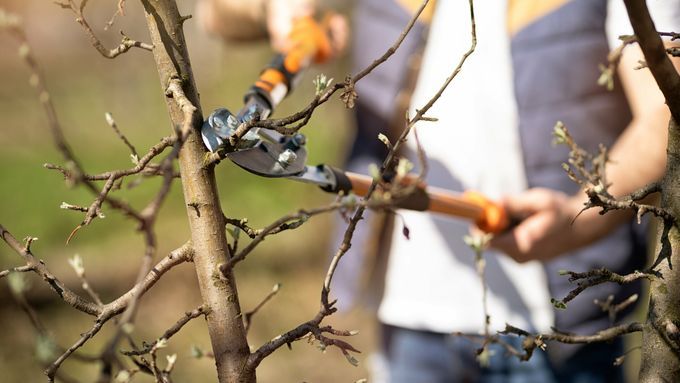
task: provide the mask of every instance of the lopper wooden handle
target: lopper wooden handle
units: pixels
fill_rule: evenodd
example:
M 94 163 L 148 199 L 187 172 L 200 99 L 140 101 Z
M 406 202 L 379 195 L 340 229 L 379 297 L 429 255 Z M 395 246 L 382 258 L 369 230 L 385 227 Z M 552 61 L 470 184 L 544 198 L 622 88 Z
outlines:
M 503 207 L 479 193 L 470 191 L 460 194 L 444 189 L 418 185 L 425 192 L 414 197 L 418 199 L 427 199 L 419 201 L 411 201 L 403 207 L 415 210 L 425 210 L 471 220 L 482 230 L 489 233 L 499 233 L 505 230 L 509 225 L 508 217 Z M 357 173 L 346 172 L 354 193 L 361 196 L 365 196 L 372 181 L 371 177 Z M 426 208 L 416 208 L 412 206 L 421 206 Z

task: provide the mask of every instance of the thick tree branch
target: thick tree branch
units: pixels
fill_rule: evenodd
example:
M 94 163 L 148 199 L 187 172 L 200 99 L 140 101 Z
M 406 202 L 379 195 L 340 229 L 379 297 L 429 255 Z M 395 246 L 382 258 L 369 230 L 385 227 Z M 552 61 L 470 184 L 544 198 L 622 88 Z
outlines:
M 663 94 L 673 117 L 676 121 L 680 121 L 680 76 L 668 57 L 663 43 L 655 27 L 644 0 L 624 0 L 625 5 L 635 34 L 638 40 L 647 64 L 656 82 Z
M 181 146 L 179 160 L 185 202 L 192 240 L 195 252 L 194 261 L 203 303 L 211 310 L 207 315 L 207 325 L 215 358 L 219 382 L 254 382 L 256 372 L 244 368 L 250 351 L 242 321 L 239 317 L 241 310 L 234 276 L 229 274 L 223 279 L 218 267 L 230 258 L 222 213 L 213 168 L 201 166 L 206 152 L 199 133 L 202 122 L 198 93 L 194 81 L 191 65 L 182 27 L 185 18 L 180 15 L 175 0 L 142 0 L 148 28 L 154 48 L 153 52 L 161 86 L 166 95 L 166 103 L 173 128 L 180 131 L 180 138 L 186 133 L 186 141 Z M 193 104 L 196 110 L 189 110 Z

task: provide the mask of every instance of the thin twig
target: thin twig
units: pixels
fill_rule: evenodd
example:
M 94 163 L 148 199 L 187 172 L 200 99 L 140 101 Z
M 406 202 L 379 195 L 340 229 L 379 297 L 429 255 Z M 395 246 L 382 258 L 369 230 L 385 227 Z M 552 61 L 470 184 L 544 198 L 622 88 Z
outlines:
M 629 274 L 621 275 L 613 272 L 605 268 L 601 268 L 580 273 L 571 271 L 562 271 L 560 274 L 569 275 L 569 282 L 577 282 L 577 287 L 572 290 L 560 301 L 554 301 L 555 304 L 562 307 L 567 303 L 577 297 L 580 293 L 589 288 L 604 283 L 611 282 L 619 284 L 626 284 L 631 283 L 640 279 L 646 279 L 651 280 L 657 277 L 654 272 L 649 271 L 645 272 L 641 271 L 635 271 Z
M 570 149 L 568 163 L 562 165 L 570 179 L 577 183 L 583 188 L 589 200 L 584 205 L 582 212 L 588 209 L 596 207 L 601 208 L 600 214 L 605 214 L 610 211 L 617 210 L 635 210 L 639 223 L 645 214 L 650 213 L 664 221 L 665 225 L 677 225 L 676 218 L 667 210 L 657 206 L 636 202 L 653 193 L 661 191 L 661 185 L 657 183 L 652 183 L 629 195 L 619 199 L 615 198 L 608 190 L 610 185 L 607 181 L 606 165 L 609 161 L 607 148 L 601 145 L 597 155 L 590 154 L 577 144 L 563 123 L 558 122 L 554 129 L 555 141 L 568 147 Z
M 525 338 L 522 344 L 525 353 L 519 357 L 521 361 L 528 361 L 536 348 L 545 348 L 545 341 L 555 341 L 568 344 L 588 344 L 609 341 L 623 335 L 642 331 L 644 327 L 642 323 L 634 322 L 632 323 L 608 328 L 591 335 L 583 335 L 567 334 L 559 332 L 544 334 L 534 334 L 507 324 L 505 330 L 498 332 L 503 335 L 512 334 Z
M 210 310 L 205 304 L 191 311 L 185 312 L 184 316 L 179 319 L 176 323 L 165 331 L 162 336 L 155 341 L 145 345 L 144 349 L 129 351 L 121 351 L 124 355 L 131 356 L 137 356 L 147 354 L 162 340 L 166 341 L 181 330 L 188 322 L 200 316 L 208 315 Z
M 29 265 L 23 265 L 25 266 L 20 266 L 5 270 L 1 271 L 0 272 L 0 278 L 2 278 L 8 275 L 13 272 L 30 272 L 34 271 L 34 267 Z
M 79 255 L 75 255 L 73 258 L 69 259 L 69 264 L 71 265 L 79 279 L 81 280 L 81 286 L 88 294 L 96 304 L 103 307 L 103 303 L 100 298 L 98 294 L 93 290 L 88 281 L 85 274 L 85 270 L 82 259 Z
M 154 47 L 150 44 L 141 42 L 131 39 L 121 31 L 122 39 L 120 44 L 116 47 L 108 50 L 97 37 L 89 24 L 85 18 L 83 12 L 88 0 L 82 0 L 78 6 L 74 0 L 68 0 L 68 3 L 57 2 L 57 5 L 69 9 L 75 14 L 77 22 L 82 26 L 89 38 L 90 42 L 101 55 L 106 58 L 112 59 L 128 51 L 132 48 L 138 48 L 149 51 L 152 51 Z
M 287 230 L 295 229 L 307 221 L 309 217 L 340 209 L 347 205 L 340 202 L 336 202 L 327 206 L 308 210 L 300 210 L 296 213 L 283 216 L 264 228 L 259 230 L 254 230 L 244 225 L 240 225 L 246 228 L 247 232 L 253 233 L 257 233 L 249 244 L 245 248 L 235 255 L 226 263 L 220 266 L 220 270 L 225 273 L 232 269 L 238 263 L 244 260 L 261 242 L 265 240 L 267 236 Z M 233 219 L 230 223 L 234 223 Z
M 45 164 L 46 168 L 55 168 L 64 174 L 70 184 L 81 183 L 96 196 L 101 196 L 101 192 L 91 181 L 82 176 L 85 172 L 67 143 L 51 97 L 46 87 L 44 78 L 32 52 L 19 18 L 10 14 L 5 14 L 4 18 L 10 20 L 3 27 L 9 31 L 19 43 L 20 56 L 26 64 L 30 72 L 30 84 L 35 89 L 48 121 L 49 131 L 58 150 L 66 162 L 66 168 Z M 143 218 L 128 204 L 105 195 L 103 199 L 113 208 L 120 210 L 126 215 L 143 224 Z M 89 222 L 99 215 L 101 202 L 96 201 L 90 207 L 84 222 Z M 107 174 L 102 180 L 107 180 L 111 178 L 111 174 Z M 66 3 L 67 8 L 72 6 Z
M 610 323 L 614 323 L 619 312 L 624 310 L 631 305 L 638 301 L 638 294 L 634 294 L 629 297 L 623 301 L 619 303 L 614 303 L 614 295 L 609 295 L 606 300 L 602 302 L 597 299 L 594 300 L 594 303 L 600 307 L 602 311 L 607 313 L 609 317 Z
M 105 113 L 105 118 L 107 123 L 114 131 L 117 135 L 130 150 L 135 159 L 139 157 L 137 152 L 135 148 L 123 133 L 119 129 L 116 122 L 110 112 Z
M 81 347 L 90 339 L 100 331 L 105 321 L 103 318 L 98 317 L 93 326 L 90 330 L 82 334 L 80 338 L 51 364 L 51 365 L 46 368 L 45 373 L 47 375 L 50 382 L 53 382 L 55 375 L 63 362 L 72 355 L 75 351 Z
M 50 272 L 44 263 L 35 258 L 29 248 L 21 245 L 12 234 L 8 231 L 0 223 L 0 235 L 5 242 L 18 254 L 26 261 L 26 266 L 32 268 L 34 272 L 40 276 L 50 287 L 53 291 L 57 293 L 63 301 L 78 310 L 91 315 L 96 316 L 101 314 L 102 309 L 94 303 L 88 301 L 83 298 L 69 289 Z
M 281 285 L 280 283 L 277 283 L 263 300 L 251 310 L 243 314 L 244 326 L 247 333 L 252 323 L 252 317 L 270 300 L 279 292 Z

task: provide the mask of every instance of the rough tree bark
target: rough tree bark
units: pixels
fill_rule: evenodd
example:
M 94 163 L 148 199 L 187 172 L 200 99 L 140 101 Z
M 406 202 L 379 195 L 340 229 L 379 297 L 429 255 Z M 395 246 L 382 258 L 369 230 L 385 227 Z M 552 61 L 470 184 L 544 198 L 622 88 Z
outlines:
M 667 221 L 660 228 L 656 253 L 659 254 L 655 270 L 662 277 L 653 280 L 650 286 L 650 302 L 647 320 L 643 333 L 642 363 L 639 378 L 639 382 L 680 382 L 680 269 L 680 236 L 677 225 L 680 220 L 680 125 L 680 77 L 666 53 L 662 42 L 657 32 L 644 0 L 624 0 L 632 26 L 651 72 L 664 95 L 672 116 L 669 125 L 666 172 L 662 182 L 662 194 L 661 207 L 672 213 L 675 218 L 675 225 Z
M 142 0 L 153 45 L 153 51 L 161 84 L 164 90 L 175 80 L 179 80 L 188 99 L 197 109 L 192 122 L 191 131 L 180 152 L 179 160 L 182 184 L 193 245 L 195 250 L 194 261 L 202 298 L 209 309 L 207 323 L 215 359 L 219 382 L 255 382 L 255 373 L 245 368 L 250 353 L 242 320 L 236 285 L 231 273 L 224 279 L 218 265 L 225 263 L 229 256 L 223 216 L 216 186 L 213 167 L 202 167 L 205 150 L 198 133 L 202 122 L 198 96 L 183 33 L 182 25 L 185 19 L 180 15 L 175 0 Z M 184 113 L 171 96 L 166 94 L 166 102 L 172 123 L 177 131 L 184 121 Z
M 643 331 L 643 337 L 642 360 L 639 381 L 644 383 L 659 382 L 680 382 L 680 269 L 680 235 L 676 226 L 669 229 L 661 228 L 658 237 L 656 253 L 662 255 L 659 259 L 660 263 L 655 269 L 663 278 L 654 279 L 650 286 L 650 300 L 647 321 Z M 663 189 L 661 207 L 671 212 L 675 218 L 680 217 L 680 126 L 671 118 L 669 129 L 668 158 L 666 174 L 662 182 Z

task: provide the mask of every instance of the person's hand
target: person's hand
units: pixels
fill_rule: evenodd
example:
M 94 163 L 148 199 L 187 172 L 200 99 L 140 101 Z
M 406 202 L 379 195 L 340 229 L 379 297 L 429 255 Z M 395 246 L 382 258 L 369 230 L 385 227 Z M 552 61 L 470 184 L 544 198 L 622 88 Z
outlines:
M 535 188 L 515 196 L 506 197 L 502 203 L 510 218 L 521 220 L 519 224 L 510 230 L 492 239 L 491 246 L 502 251 L 520 263 L 532 260 L 547 260 L 568 251 L 584 245 L 592 239 L 583 233 L 588 231 L 577 226 L 582 223 L 580 218 L 571 225 L 583 206 L 583 200 L 580 196 L 572 197 L 558 191 L 541 188 Z M 589 216 L 595 212 L 591 209 L 584 214 Z
M 296 39 L 292 39 L 291 36 L 296 33 L 295 28 L 295 21 L 301 19 L 310 18 L 315 14 L 316 8 L 313 1 L 309 0 L 270 0 L 268 3 L 267 14 L 267 27 L 269 34 L 272 48 L 280 52 L 286 52 L 291 48 L 291 44 L 297 43 Z M 339 14 L 329 13 L 324 19 L 321 26 L 328 35 L 330 52 L 328 52 L 328 56 L 336 56 L 345 50 L 348 37 L 348 26 L 345 17 Z

